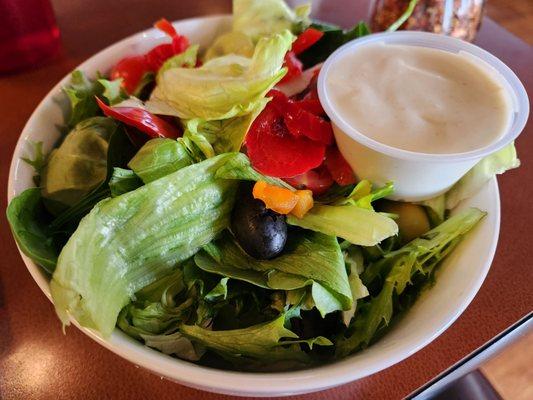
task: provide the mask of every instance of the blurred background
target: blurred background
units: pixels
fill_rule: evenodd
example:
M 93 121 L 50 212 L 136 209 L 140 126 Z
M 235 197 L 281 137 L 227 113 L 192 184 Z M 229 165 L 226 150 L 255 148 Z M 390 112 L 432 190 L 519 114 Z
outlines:
M 118 40 L 148 26 L 163 15 L 171 20 L 180 17 L 230 12 L 231 0 L 201 1 L 196 2 L 156 0 L 152 1 L 132 0 L 125 3 L 120 1 L 48 0 L 0 0 L 0 73 L 9 73 L 28 66 L 35 66 L 57 57 L 62 53 L 68 55 L 73 67 L 85 57 Z M 533 0 L 527 0 L 419 0 L 412 17 L 404 24 L 403 29 L 424 30 L 448 34 L 473 42 L 484 13 L 495 21 L 527 42 L 533 45 Z M 348 27 L 361 19 L 368 19 L 374 31 L 385 29 L 404 12 L 409 0 L 365 0 L 343 1 L 340 13 L 338 1 L 312 0 L 313 16 Z M 291 5 L 310 2 L 303 0 L 288 0 Z M 114 23 L 109 22 L 109 15 L 114 15 Z

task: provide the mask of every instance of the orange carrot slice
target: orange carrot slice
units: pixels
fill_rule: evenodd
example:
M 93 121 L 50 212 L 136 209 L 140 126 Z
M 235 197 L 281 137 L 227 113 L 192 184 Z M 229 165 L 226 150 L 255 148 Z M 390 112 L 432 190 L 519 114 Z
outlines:
M 303 218 L 308 211 L 313 207 L 314 203 L 311 190 L 298 190 L 294 193 L 298 196 L 298 201 L 294 208 L 292 209 L 291 214 L 295 215 L 298 218 Z
M 258 181 L 254 186 L 252 193 L 254 198 L 262 200 L 265 204 L 267 208 L 272 210 L 280 214 L 287 214 L 291 212 L 298 202 L 299 198 L 295 193 L 288 189 L 282 188 L 274 185 L 270 185 L 263 181 Z

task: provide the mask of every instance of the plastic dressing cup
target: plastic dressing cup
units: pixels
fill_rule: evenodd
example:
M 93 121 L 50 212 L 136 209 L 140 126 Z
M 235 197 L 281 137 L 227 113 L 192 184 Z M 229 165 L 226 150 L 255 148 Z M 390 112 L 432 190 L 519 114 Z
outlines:
M 318 91 L 320 100 L 331 121 L 335 137 L 340 151 L 360 179 L 367 179 L 380 186 L 390 181 L 394 182 L 395 193 L 392 199 L 411 201 L 419 201 L 437 196 L 447 190 L 481 159 L 501 149 L 516 139 L 525 126 L 529 112 L 529 103 L 526 91 L 517 76 L 500 60 L 486 51 L 472 44 L 451 37 L 425 32 L 387 32 L 367 36 L 350 42 L 337 49 L 325 62 L 320 72 L 318 80 Z M 338 60 L 362 46 L 380 42 L 386 44 L 395 44 L 426 47 L 466 55 L 480 67 L 484 69 L 504 87 L 511 101 L 511 115 L 506 130 L 490 144 L 468 152 L 448 154 L 433 154 L 410 151 L 393 147 L 369 138 L 357 130 L 346 121 L 335 108 L 328 94 L 327 80 L 330 69 Z M 353 74 L 358 74 L 356 65 Z

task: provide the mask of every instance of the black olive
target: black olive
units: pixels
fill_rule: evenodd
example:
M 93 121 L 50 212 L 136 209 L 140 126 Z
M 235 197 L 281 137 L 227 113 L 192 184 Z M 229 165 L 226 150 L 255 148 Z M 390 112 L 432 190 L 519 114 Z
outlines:
M 266 208 L 262 200 L 253 199 L 252 190 L 250 184 L 243 184 L 240 189 L 238 197 L 232 213 L 231 228 L 236 240 L 244 251 L 251 256 L 257 259 L 270 259 L 281 253 L 287 241 L 287 230 L 286 217 Z

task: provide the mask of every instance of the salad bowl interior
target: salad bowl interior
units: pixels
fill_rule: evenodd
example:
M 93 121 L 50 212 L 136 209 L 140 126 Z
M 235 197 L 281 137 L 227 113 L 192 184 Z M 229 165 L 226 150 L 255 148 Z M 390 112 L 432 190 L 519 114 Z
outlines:
M 487 216 L 445 261 L 437 273 L 436 284 L 424 292 L 406 315 L 382 338 L 369 348 L 337 362 L 301 371 L 264 373 L 250 373 L 221 370 L 198 365 L 168 356 L 147 347 L 116 328 L 110 339 L 104 339 L 92 330 L 80 326 L 72 319 L 73 324 L 98 343 L 124 358 L 159 375 L 186 385 L 204 390 L 227 394 L 261 396 L 286 395 L 316 391 L 340 385 L 380 371 L 408 357 L 428 344 L 448 328 L 465 309 L 478 291 L 489 269 L 496 247 L 499 230 L 500 207 L 497 180 L 492 179 L 474 196 L 460 204 L 457 208 L 477 207 L 487 212 Z M 68 75 L 52 89 L 39 105 L 27 123 L 20 137 L 13 155 L 9 177 L 8 201 L 25 189 L 33 186 L 33 168 L 20 160 L 31 151 L 31 141 L 42 141 L 44 152 L 50 151 L 61 134 L 56 127 L 63 123 L 65 97 L 60 88 L 68 83 Z M 130 37 L 111 46 L 87 60 L 78 68 L 93 77 L 98 71 L 105 72 L 124 56 L 142 53 L 164 40 L 164 34 L 153 28 Z M 230 16 L 211 16 L 185 20 L 173 23 L 178 32 L 188 36 L 191 42 L 206 46 L 219 34 L 229 29 Z M 20 253 L 30 273 L 45 295 L 51 299 L 48 275 L 27 257 Z

